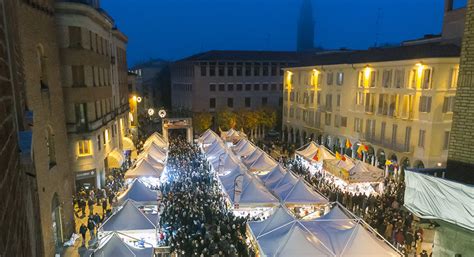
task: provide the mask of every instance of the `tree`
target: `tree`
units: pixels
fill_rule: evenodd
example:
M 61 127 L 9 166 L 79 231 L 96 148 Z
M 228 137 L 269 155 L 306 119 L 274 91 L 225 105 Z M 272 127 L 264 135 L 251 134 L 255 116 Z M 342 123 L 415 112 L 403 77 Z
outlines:
M 252 138 L 253 138 L 254 132 L 257 126 L 259 121 L 259 114 L 253 111 L 244 110 L 240 110 L 237 115 L 237 119 L 239 127 L 243 129 L 246 134 L 248 135 Z
M 233 112 L 229 110 L 224 110 L 217 113 L 217 122 L 219 127 L 223 130 L 228 130 L 232 128 L 235 128 L 237 124 L 237 115 Z
M 212 121 L 213 117 L 212 114 L 211 114 L 207 112 L 200 112 L 198 113 L 194 113 L 193 116 L 193 126 L 196 133 L 200 134 L 204 132 L 205 130 L 209 129 L 212 125 Z

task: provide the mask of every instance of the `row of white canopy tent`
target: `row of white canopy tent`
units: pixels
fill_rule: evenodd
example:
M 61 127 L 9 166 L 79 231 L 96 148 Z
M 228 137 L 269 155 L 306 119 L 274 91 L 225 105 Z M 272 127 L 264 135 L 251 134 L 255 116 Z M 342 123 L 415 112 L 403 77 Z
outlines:
M 108 257 L 137 256 L 153 256 L 153 247 L 157 247 L 157 234 L 158 214 L 157 209 L 159 194 L 145 185 L 141 180 L 153 178 L 160 178 L 166 164 L 168 149 L 168 143 L 162 136 L 155 132 L 145 141 L 143 151 L 138 157 L 134 166 L 124 174 L 126 179 L 131 179 L 127 189 L 117 197 L 117 201 L 118 207 L 114 208 L 114 212 L 98 229 L 99 246 L 94 252 L 94 256 Z
M 290 211 L 283 205 L 277 208 L 273 214 L 266 220 L 249 222 L 249 227 L 252 235 L 258 246 L 260 256 L 337 256 L 358 257 L 367 256 L 388 257 L 401 256 L 401 253 L 396 250 L 386 241 L 372 230 L 365 229 L 366 224 L 361 220 L 351 216 L 349 212 L 344 210 L 340 205 L 336 204 L 327 214 L 315 219 L 298 219 L 292 215 Z
M 311 173 L 318 172 L 335 177 L 336 184 L 344 189 L 350 190 L 356 187 L 362 187 L 366 188 L 368 193 L 375 192 L 370 184 L 377 185 L 381 185 L 384 179 L 384 174 L 383 170 L 362 161 L 353 159 L 346 155 L 337 158 L 329 149 L 312 141 L 306 145 L 297 150 L 296 153 L 310 169 Z
M 287 170 L 283 167 L 267 153 L 256 146 L 252 142 L 247 139 L 241 139 L 232 149 L 236 155 L 240 156 L 243 164 L 253 173 L 257 174 L 267 189 L 274 193 L 281 201 L 288 205 L 312 205 L 327 204 L 328 200 L 323 196 L 315 191 L 303 178 L 295 176 L 292 172 Z
M 168 152 L 168 143 L 162 136 L 155 132 L 145 141 L 144 145 L 143 150 L 138 157 L 135 165 L 125 173 L 125 179 L 131 179 L 141 177 L 147 177 L 160 178 L 165 166 L 166 161 Z
M 226 131 L 221 131 L 221 137 L 224 141 L 229 142 L 235 142 L 243 138 L 247 138 L 247 135 L 242 131 L 237 131 L 232 128 Z

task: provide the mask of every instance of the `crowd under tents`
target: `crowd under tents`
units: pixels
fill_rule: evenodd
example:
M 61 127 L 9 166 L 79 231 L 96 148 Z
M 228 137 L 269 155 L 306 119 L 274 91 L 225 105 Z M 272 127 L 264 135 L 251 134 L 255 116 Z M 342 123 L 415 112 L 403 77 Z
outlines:
M 88 256 L 109 257 L 128 257 L 132 256 L 137 257 L 152 257 L 154 249 L 150 247 L 146 248 L 140 247 L 136 247 L 123 241 L 126 240 L 136 240 L 125 235 L 114 232 L 104 237 L 101 241 L 97 249 L 96 249 Z
M 105 236 L 113 232 L 119 232 L 139 240 L 133 243 L 140 244 L 146 243 L 156 247 L 157 245 L 156 225 L 158 221 L 158 214 L 145 214 L 130 200 L 126 200 L 122 207 L 117 210 L 99 227 L 98 231 L 99 239 L 101 239 Z
M 260 221 L 249 222 L 250 231 L 255 242 L 260 256 L 354 256 L 385 256 L 390 257 L 401 256 L 401 254 L 374 232 L 366 229 L 362 221 L 348 216 L 337 205 L 326 214 L 316 219 L 307 220 L 297 219 L 283 206 L 278 207 L 274 213 L 266 220 Z
M 128 200 L 133 200 L 134 202 L 138 202 L 144 204 L 157 204 L 157 199 L 158 195 L 156 191 L 150 189 L 138 179 L 135 179 L 130 185 L 128 189 L 120 195 L 117 197 L 117 201 L 120 205 L 124 203 Z

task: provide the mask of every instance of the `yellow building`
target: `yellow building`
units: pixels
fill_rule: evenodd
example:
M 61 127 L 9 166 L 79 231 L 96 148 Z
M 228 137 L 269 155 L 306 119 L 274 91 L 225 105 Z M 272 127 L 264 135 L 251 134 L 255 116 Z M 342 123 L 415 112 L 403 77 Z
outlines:
M 301 145 L 312 139 L 326 145 L 331 149 L 357 157 L 356 150 L 361 143 L 368 147 L 362 158 L 374 164 L 384 165 L 387 159 L 403 167 L 430 167 L 445 166 L 452 119 L 453 102 L 456 90 L 460 48 L 454 45 L 424 44 L 418 45 L 372 49 L 361 51 L 348 51 L 316 54 L 308 57 L 299 67 L 292 67 L 285 69 L 284 88 L 283 96 L 284 100 L 282 132 L 284 141 Z M 351 149 L 346 147 L 347 139 L 352 145 Z

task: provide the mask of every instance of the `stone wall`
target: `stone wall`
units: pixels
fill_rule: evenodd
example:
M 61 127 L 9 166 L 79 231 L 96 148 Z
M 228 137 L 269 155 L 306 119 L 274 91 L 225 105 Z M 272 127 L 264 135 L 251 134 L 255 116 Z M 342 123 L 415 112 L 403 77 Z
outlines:
M 474 183 L 474 132 L 473 128 L 474 124 L 474 0 L 469 0 L 467 5 L 464 33 L 461 54 L 459 74 L 457 90 L 453 113 L 453 118 L 450 141 L 447 167 L 448 169 L 447 177 L 461 182 Z

